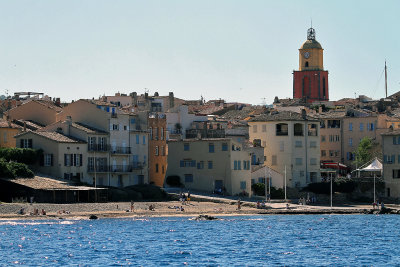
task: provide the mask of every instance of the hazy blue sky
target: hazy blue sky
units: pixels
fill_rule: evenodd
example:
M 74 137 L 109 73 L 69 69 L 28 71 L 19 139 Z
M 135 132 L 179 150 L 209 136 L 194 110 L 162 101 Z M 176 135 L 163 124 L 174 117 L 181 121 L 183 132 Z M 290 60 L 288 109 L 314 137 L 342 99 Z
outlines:
M 67 102 L 73 99 L 97 97 L 104 94 L 112 96 L 115 92 L 128 93 L 135 91 L 142 94 L 147 87 L 151 95 L 157 90 L 163 96 L 172 90 L 178 98 L 199 99 L 202 94 L 206 100 L 220 98 L 232 101 L 260 104 L 265 97 L 267 103 L 271 103 L 275 95 L 281 98 L 292 97 L 292 71 L 298 68 L 298 50 L 306 38 L 306 33 L 312 19 L 317 39 L 324 48 L 324 68 L 329 71 L 329 87 L 331 100 L 363 94 L 376 98 L 384 97 L 384 78 L 382 74 L 385 58 L 388 65 L 388 89 L 389 95 L 400 90 L 400 1 L 251 1 L 218 0 L 178 1 L 169 0 L 151 1 L 118 0 L 66 1 L 39 1 L 0 0 L 0 95 L 5 94 L 6 88 L 12 94 L 17 91 L 39 91 Z

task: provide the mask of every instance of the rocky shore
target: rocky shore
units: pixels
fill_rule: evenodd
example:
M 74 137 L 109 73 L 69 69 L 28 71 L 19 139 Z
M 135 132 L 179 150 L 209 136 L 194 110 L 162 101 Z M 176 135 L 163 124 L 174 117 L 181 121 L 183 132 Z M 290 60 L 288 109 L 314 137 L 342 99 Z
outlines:
M 211 216 L 228 216 L 251 215 L 276 215 L 283 214 L 287 215 L 312 214 L 380 214 L 385 213 L 396 214 L 400 214 L 400 207 L 394 205 L 384 211 L 376 210 L 372 210 L 370 205 L 356 205 L 336 207 L 300 205 L 290 204 L 288 210 L 285 203 L 276 203 L 268 204 L 266 209 L 257 209 L 255 202 L 242 202 L 240 210 L 238 210 L 237 201 L 232 200 L 220 201 L 216 202 L 210 201 L 193 201 L 189 203 L 182 203 L 178 201 L 158 202 L 137 202 L 133 204 L 133 213 L 131 210 L 131 202 L 95 203 L 56 204 L 44 203 L 36 203 L 32 204 L 24 203 L 0 203 L 0 219 L 35 219 L 68 218 L 74 217 L 81 218 L 89 218 L 90 215 L 95 215 L 99 218 L 128 217 L 143 216 L 197 216 L 203 214 L 207 214 Z M 36 208 L 38 211 L 45 210 L 46 215 L 33 215 Z M 18 214 L 21 209 L 25 211 L 24 215 Z

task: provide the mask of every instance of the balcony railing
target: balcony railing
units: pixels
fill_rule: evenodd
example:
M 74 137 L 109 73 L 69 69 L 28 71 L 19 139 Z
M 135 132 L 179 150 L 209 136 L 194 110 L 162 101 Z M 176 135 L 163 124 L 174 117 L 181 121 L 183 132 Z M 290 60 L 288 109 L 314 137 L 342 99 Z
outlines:
M 110 148 L 110 146 L 105 144 L 88 144 L 88 151 L 91 152 L 108 152 Z
M 131 154 L 131 148 L 129 147 L 111 147 L 111 150 L 110 150 L 112 154 Z
M 140 162 L 133 162 L 132 167 L 133 170 L 139 170 L 144 168 L 144 163 Z
M 88 170 L 87 168 L 88 173 L 93 173 L 95 172 L 100 173 L 105 172 L 124 173 L 131 172 L 135 170 L 138 170 L 143 169 L 143 164 L 141 163 L 134 164 L 132 165 L 97 165 L 95 169 L 93 165 L 88 165 Z
M 87 172 L 90 173 L 98 172 L 99 173 L 104 172 L 108 172 L 109 170 L 109 166 L 107 165 L 97 165 L 95 169 L 94 165 L 88 165 L 88 169 Z

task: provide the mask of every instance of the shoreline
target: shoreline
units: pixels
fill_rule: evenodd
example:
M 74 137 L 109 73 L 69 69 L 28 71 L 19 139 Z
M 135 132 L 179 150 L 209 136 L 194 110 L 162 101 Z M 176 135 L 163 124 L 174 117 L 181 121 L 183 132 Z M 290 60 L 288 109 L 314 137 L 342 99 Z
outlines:
M 183 204 L 177 201 L 170 201 L 166 202 L 138 202 L 134 203 L 134 212 L 130 212 L 130 202 L 98 203 L 85 203 L 63 204 L 41 203 L 27 204 L 29 203 L 0 203 L 0 220 L 28 220 L 89 219 L 90 215 L 94 215 L 98 218 L 133 218 L 156 217 L 196 217 L 200 215 L 207 215 L 215 217 L 248 216 L 287 215 L 323 215 L 378 214 L 380 210 L 372 210 L 371 205 L 358 205 L 335 207 L 331 208 L 326 206 L 314 206 L 290 204 L 290 208 L 286 209 L 286 203 L 273 203 L 269 204 L 267 209 L 257 209 L 253 202 L 243 202 L 239 211 L 236 203 L 231 201 L 229 203 L 197 201 L 193 201 L 189 203 Z M 390 208 L 386 209 L 386 214 L 400 214 L 400 206 L 390 204 Z M 46 210 L 46 215 L 29 215 L 35 209 L 42 210 Z M 16 214 L 23 207 L 28 214 L 22 215 Z M 154 210 L 149 209 L 150 204 L 154 206 Z M 182 207 L 184 211 L 179 210 Z

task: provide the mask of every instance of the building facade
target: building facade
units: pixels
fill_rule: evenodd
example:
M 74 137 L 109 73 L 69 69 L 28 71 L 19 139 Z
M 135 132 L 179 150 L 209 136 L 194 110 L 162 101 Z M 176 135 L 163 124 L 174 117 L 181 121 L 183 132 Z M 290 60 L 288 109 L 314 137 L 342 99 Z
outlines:
M 163 187 L 164 183 L 165 176 L 167 168 L 167 159 L 168 151 L 166 139 L 167 137 L 166 118 L 164 114 L 155 114 L 150 116 L 148 120 L 149 134 L 149 180 L 153 183 L 158 186 Z
M 382 134 L 382 141 L 383 163 L 383 176 L 385 183 L 385 196 L 387 197 L 400 198 L 400 130 L 393 130 L 386 133 Z
M 320 181 L 320 149 L 319 120 L 302 114 L 283 111 L 285 112 L 277 112 L 270 114 L 265 114 L 252 118 L 248 121 L 250 128 L 249 133 L 251 142 L 260 142 L 264 149 L 265 161 L 265 165 L 282 174 L 286 172 L 287 182 L 287 186 L 299 188 L 304 187 L 309 183 Z
M 212 192 L 219 189 L 229 195 L 236 195 L 240 194 L 251 195 L 251 161 L 250 154 L 238 143 L 230 139 L 222 138 L 214 139 L 197 139 L 169 140 L 168 145 L 169 152 L 167 176 L 179 176 L 182 184 L 188 189 L 198 190 Z

